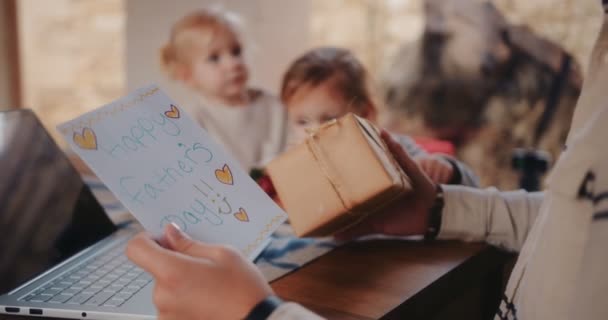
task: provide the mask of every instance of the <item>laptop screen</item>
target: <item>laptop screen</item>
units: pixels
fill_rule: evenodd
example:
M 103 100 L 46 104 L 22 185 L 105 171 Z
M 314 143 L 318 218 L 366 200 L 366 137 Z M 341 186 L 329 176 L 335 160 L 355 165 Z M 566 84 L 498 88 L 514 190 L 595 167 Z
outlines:
M 7 293 L 83 249 L 114 232 L 116 228 L 62 151 L 55 143 L 32 112 L 28 110 L 0 112 L 0 294 Z

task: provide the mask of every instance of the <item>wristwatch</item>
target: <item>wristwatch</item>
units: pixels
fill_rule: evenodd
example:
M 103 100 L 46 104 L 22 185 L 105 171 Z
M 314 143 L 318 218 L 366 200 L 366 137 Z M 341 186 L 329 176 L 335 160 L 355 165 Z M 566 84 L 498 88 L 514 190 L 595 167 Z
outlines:
M 245 318 L 245 320 L 266 320 L 284 301 L 275 295 L 271 295 L 266 298 L 257 304 Z
M 439 233 L 441 225 L 442 216 L 442 212 L 444 207 L 444 193 L 442 188 L 440 184 L 436 184 L 436 193 L 435 200 L 433 206 L 429 209 L 428 220 L 428 224 L 427 229 L 423 238 L 428 241 L 435 239 Z

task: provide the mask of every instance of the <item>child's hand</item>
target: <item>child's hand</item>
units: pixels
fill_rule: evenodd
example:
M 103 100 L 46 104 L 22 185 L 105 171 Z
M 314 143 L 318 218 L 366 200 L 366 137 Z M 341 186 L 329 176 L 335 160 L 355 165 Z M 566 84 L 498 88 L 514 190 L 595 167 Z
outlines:
M 255 305 L 273 293 L 260 271 L 237 251 L 225 246 L 200 243 L 192 239 L 171 224 L 165 230 L 165 238 L 161 240 L 163 247 L 145 234 L 138 235 L 129 242 L 127 252 L 128 258 L 151 274 L 155 279 L 153 299 L 158 311 L 158 319 L 243 319 Z
M 442 157 L 437 155 L 430 155 L 426 156 L 415 158 L 415 160 L 421 168 L 429 177 L 434 182 L 438 184 L 445 184 L 449 183 L 452 179 L 454 174 L 454 169 L 452 165 L 449 161 Z

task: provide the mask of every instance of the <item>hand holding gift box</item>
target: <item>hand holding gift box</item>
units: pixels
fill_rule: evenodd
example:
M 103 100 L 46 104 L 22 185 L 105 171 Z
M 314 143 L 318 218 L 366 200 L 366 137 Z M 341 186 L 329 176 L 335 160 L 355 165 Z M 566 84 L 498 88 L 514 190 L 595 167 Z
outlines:
M 325 236 L 333 234 L 356 223 L 366 216 L 375 212 L 412 189 L 409 179 L 395 160 L 380 137 L 376 128 L 367 121 L 352 114 L 348 114 L 342 118 L 329 122 L 310 134 L 306 142 L 289 150 L 267 165 L 267 171 L 271 178 L 282 205 L 288 214 L 295 233 L 299 236 Z

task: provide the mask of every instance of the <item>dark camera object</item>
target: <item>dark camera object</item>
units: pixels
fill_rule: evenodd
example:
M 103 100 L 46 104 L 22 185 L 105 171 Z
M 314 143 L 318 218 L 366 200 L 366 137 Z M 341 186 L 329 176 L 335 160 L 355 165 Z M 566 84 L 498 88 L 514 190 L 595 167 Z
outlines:
M 540 190 L 540 178 L 549 168 L 551 157 L 548 153 L 540 150 L 528 149 L 518 149 L 520 148 L 514 150 L 512 157 L 512 168 L 520 172 L 520 187 L 528 191 L 536 191 Z

